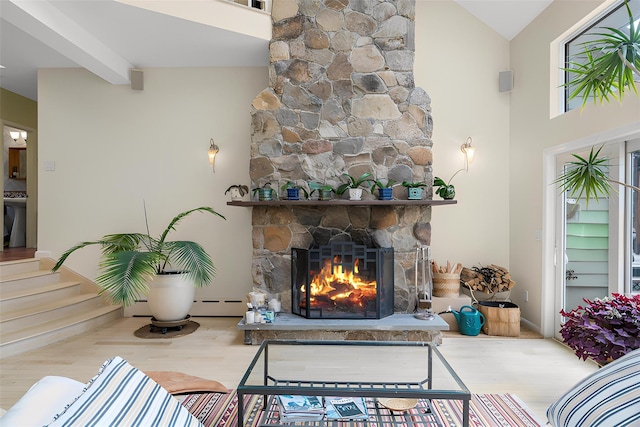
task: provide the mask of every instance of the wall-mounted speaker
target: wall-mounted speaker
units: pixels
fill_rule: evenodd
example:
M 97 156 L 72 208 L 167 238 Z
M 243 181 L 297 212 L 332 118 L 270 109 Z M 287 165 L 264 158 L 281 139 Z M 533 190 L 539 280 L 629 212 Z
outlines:
M 510 92 L 513 88 L 513 71 L 509 70 L 499 72 L 499 93 Z
M 134 90 L 140 90 L 140 91 L 144 89 L 144 74 L 142 70 L 136 69 L 130 69 L 130 77 L 131 89 Z

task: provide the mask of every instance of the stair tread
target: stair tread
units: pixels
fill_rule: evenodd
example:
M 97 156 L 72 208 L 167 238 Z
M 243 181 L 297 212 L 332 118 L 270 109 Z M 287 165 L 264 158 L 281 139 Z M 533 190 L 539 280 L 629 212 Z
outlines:
M 99 298 L 98 293 L 82 293 L 69 298 L 55 300 L 32 307 L 10 311 L 3 311 L 0 315 L 0 323 L 21 318 L 28 316 L 42 313 L 73 305 L 93 299 Z
M 0 293 L 0 301 L 6 301 L 12 299 L 20 298 L 38 294 L 46 292 L 49 292 L 74 286 L 78 286 L 82 284 L 77 281 L 60 281 L 53 283 L 39 286 L 39 287 L 27 289 L 21 289 L 14 291 L 8 291 Z
M 32 278 L 37 277 L 41 277 L 49 275 L 56 274 L 50 270 L 35 270 L 33 271 L 13 274 L 0 277 L 0 283 L 19 280 Z
M 81 313 L 68 316 L 67 317 L 42 324 L 32 326 L 18 331 L 2 334 L 2 343 L 0 347 L 11 344 L 18 341 L 36 337 L 43 334 L 49 334 L 54 331 L 62 329 L 108 313 L 122 308 L 118 305 L 105 305 Z

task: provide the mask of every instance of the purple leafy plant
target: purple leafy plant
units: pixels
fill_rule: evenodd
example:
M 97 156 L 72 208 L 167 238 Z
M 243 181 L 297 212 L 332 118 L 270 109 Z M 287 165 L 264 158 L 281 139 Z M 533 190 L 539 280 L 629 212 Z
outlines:
M 560 313 L 566 320 L 560 330 L 563 340 L 575 353 L 580 358 L 584 360 L 590 358 L 601 365 L 619 358 L 629 352 L 640 347 L 640 294 L 628 297 L 614 292 L 611 297 L 591 300 L 585 299 L 586 307 L 580 306 L 568 312 L 561 309 Z

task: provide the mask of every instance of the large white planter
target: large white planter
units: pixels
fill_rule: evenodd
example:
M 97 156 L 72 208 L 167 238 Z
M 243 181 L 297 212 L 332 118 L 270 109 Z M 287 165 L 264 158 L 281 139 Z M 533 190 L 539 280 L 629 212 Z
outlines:
M 165 274 L 163 275 L 157 275 L 149 284 L 150 291 L 147 297 L 148 304 L 152 315 L 157 321 L 177 321 L 185 319 L 189 312 L 193 303 L 195 295 L 195 287 L 193 281 L 187 279 L 185 274 Z

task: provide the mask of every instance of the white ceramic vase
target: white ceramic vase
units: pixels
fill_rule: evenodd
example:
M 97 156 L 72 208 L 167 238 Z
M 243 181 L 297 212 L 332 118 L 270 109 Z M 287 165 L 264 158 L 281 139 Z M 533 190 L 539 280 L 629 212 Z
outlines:
M 195 295 L 195 287 L 193 281 L 187 279 L 185 274 L 165 274 L 161 275 L 156 275 L 149 285 L 150 290 L 147 299 L 152 316 L 158 321 L 177 321 L 185 319 L 189 312 L 193 303 Z

